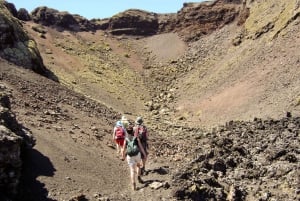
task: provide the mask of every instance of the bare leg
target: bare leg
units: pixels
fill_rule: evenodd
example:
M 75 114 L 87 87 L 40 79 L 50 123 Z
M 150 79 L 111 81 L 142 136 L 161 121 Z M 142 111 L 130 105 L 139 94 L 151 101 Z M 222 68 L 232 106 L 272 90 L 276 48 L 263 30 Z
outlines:
M 137 172 L 136 171 L 137 167 L 138 169 L 137 165 L 132 165 L 134 166 L 130 166 L 130 173 L 132 188 L 133 190 L 137 190 L 136 189 L 135 177 L 136 173 L 139 173 Z
M 142 161 L 141 163 L 139 163 L 137 164 L 137 168 L 138 182 L 140 183 L 144 183 L 144 182 L 141 177 L 141 170 L 143 167 Z
M 145 169 L 146 161 L 146 159 L 142 159 L 143 165 L 143 167 L 141 168 Z
M 142 164 L 138 163 L 136 169 L 137 175 L 140 176 L 141 174 L 141 172 Z
M 119 155 L 122 160 L 123 155 L 122 157 L 122 152 L 124 148 L 124 143 L 123 146 L 120 146 L 119 151 L 120 149 L 119 154 Z
M 118 143 L 116 143 L 117 150 L 117 154 L 121 153 L 120 152 L 120 147 Z
M 142 155 L 142 161 L 141 174 L 144 175 L 145 174 L 145 170 L 147 157 L 146 157 Z M 147 147 L 146 145 L 144 146 L 143 147 L 146 154 L 146 156 L 148 156 Z

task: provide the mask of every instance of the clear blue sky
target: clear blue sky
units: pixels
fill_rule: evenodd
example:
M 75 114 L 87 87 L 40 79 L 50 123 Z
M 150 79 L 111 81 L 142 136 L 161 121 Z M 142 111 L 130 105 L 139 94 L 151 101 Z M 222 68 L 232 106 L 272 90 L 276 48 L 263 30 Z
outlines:
M 183 3 L 194 2 L 200 2 L 204 0 L 78 0 L 80 1 L 72 0 L 10 0 L 6 0 L 9 2 L 14 4 L 17 9 L 24 8 L 30 12 L 34 9 L 41 6 L 46 6 L 61 11 L 67 11 L 71 14 L 78 14 L 88 19 L 97 18 L 107 18 L 131 8 L 146 10 L 146 11 L 158 13 L 175 13 L 183 7 Z

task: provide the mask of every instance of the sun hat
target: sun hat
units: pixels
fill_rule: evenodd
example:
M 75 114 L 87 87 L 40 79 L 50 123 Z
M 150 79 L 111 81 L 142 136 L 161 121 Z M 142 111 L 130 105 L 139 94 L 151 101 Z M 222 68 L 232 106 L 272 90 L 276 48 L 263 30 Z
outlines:
M 136 124 L 140 125 L 144 122 L 143 121 L 142 117 L 137 117 L 136 121 L 135 122 Z
M 116 126 L 123 126 L 122 122 L 121 121 L 117 121 Z
M 125 117 L 124 114 L 121 118 L 121 121 L 127 121 L 126 115 Z

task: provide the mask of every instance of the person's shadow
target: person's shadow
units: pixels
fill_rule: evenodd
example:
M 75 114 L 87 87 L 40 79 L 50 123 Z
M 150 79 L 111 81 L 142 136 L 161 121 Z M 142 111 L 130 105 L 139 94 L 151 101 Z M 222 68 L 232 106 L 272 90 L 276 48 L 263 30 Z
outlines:
M 22 160 L 23 160 L 21 180 L 19 187 L 20 196 L 15 200 L 20 201 L 54 201 L 53 199 L 47 198 L 48 194 L 48 190 L 46 189 L 44 184 L 37 180 L 37 177 L 42 176 L 52 177 L 56 170 L 51 162 L 48 157 L 45 156 L 36 149 L 27 149 L 22 156 Z
M 162 175 L 165 175 L 169 173 L 168 168 L 169 167 L 159 167 L 151 170 L 148 170 L 146 173 L 147 176 L 150 172 L 151 173 Z M 151 180 L 147 179 L 149 180 L 142 180 L 142 182 L 140 182 L 144 185 L 142 187 L 138 188 L 138 190 L 144 188 L 148 187 L 151 184 L 155 182 L 161 183 L 165 183 L 164 182 L 163 180 L 155 179 L 149 179 Z

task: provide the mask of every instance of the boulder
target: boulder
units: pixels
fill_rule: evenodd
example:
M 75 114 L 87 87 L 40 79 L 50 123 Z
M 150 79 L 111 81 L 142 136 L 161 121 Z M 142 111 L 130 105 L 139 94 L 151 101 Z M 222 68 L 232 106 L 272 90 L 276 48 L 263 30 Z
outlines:
M 11 112 L 10 107 L 10 93 L 5 85 L 0 85 L 0 200 L 13 200 L 17 197 L 19 193 L 18 186 L 20 182 L 23 161 L 21 156 L 24 151 L 31 148 L 35 145 L 35 140 L 31 133 L 25 129 L 22 125 L 17 122 L 15 115 Z
M 157 33 L 159 25 L 158 24 L 158 19 L 157 14 L 150 12 L 145 11 L 136 9 L 130 9 L 128 10 L 120 13 L 116 15 L 109 19 L 108 26 L 108 32 L 109 30 L 112 34 L 119 35 L 123 34 L 132 35 L 152 35 Z
M 94 31 L 96 27 L 94 23 L 84 18 L 79 15 L 73 15 L 67 12 L 61 12 L 55 9 L 50 8 L 43 6 L 44 7 L 39 7 L 35 9 L 31 12 L 32 18 L 34 22 L 41 24 L 45 26 L 51 26 L 59 28 L 61 28 L 73 31 Z
M 184 39 L 188 41 L 195 40 L 199 39 L 201 36 L 209 34 L 216 30 L 221 28 L 227 24 L 234 22 L 237 17 L 239 16 L 243 9 L 242 0 L 219 0 L 215 1 L 208 1 L 197 3 L 184 3 L 182 9 L 177 12 L 176 17 L 160 15 L 160 22 L 159 26 L 160 28 L 159 32 L 168 32 L 171 30 L 178 32 Z M 243 15 L 244 18 L 247 15 Z
M 45 67 L 41 56 L 36 43 L 32 38 L 30 38 L 24 30 L 20 21 L 16 18 L 12 16 L 12 15 L 4 5 L 3 3 L 0 3 L 0 36 L 1 34 L 0 41 L 0 57 L 1 57 L 17 65 L 22 66 L 35 72 L 45 76 L 49 76 L 49 71 Z
M 232 121 L 214 128 L 211 132 L 206 134 L 206 139 L 199 138 L 199 147 L 193 147 L 190 153 L 196 152 L 203 153 L 183 167 L 178 167 L 178 173 L 174 179 L 172 185 L 175 190 L 172 194 L 179 199 L 184 198 L 188 199 L 199 198 L 202 200 L 264 200 L 282 200 L 298 200 L 299 194 L 287 194 L 280 189 L 285 188 L 287 192 L 297 192 L 298 187 L 297 182 L 299 165 L 297 165 L 300 157 L 298 149 L 299 143 L 300 117 L 293 117 L 288 111 L 287 116 L 278 120 L 274 119 L 270 119 L 264 120 L 255 118 L 254 121 Z M 208 155 L 208 150 L 213 154 Z M 205 185 L 205 191 L 201 190 Z M 204 148 L 204 144 L 209 146 Z M 194 184 L 200 184 L 199 186 Z
M 11 14 L 15 17 L 17 17 L 18 11 L 17 13 L 17 9 L 16 9 L 14 4 L 12 3 L 11 3 L 4 1 L 4 4 L 5 6 Z
M 30 21 L 31 19 L 31 17 L 28 11 L 24 8 L 20 8 L 18 11 L 17 16 L 18 19 L 25 21 Z

